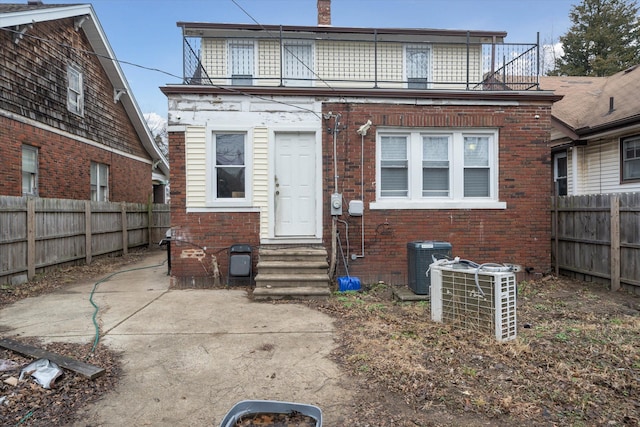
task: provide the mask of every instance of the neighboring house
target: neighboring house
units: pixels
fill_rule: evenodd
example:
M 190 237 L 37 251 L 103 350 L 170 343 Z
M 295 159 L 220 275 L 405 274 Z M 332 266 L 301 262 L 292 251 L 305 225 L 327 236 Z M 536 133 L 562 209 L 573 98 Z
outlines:
M 167 161 L 158 148 L 146 124 L 103 30 L 91 5 L 45 5 L 35 0 L 26 4 L 0 4 L 0 177 L 0 195 L 146 203 L 150 201 L 165 203 L 164 188 L 168 181 L 169 169 Z
M 635 66 L 608 77 L 540 77 L 540 87 L 564 96 L 562 100 L 554 104 L 552 110 L 553 127 L 551 141 L 555 190 L 557 195 L 577 195 L 607 193 L 640 192 L 640 96 L 640 66 Z
M 329 276 L 346 274 L 343 264 L 348 263 L 349 274 L 367 282 L 407 283 L 407 243 L 430 240 L 451 242 L 454 255 L 479 262 L 511 262 L 540 273 L 550 269 L 549 187 L 539 184 L 550 182 L 549 135 L 552 103 L 561 97 L 537 89 L 536 45 L 503 45 L 505 32 L 415 29 L 338 28 L 330 26 L 329 0 L 318 0 L 318 27 L 180 22 L 185 44 L 185 79 L 183 84 L 161 87 L 169 101 L 169 135 L 172 164 L 172 282 L 178 286 L 205 286 L 212 283 L 216 263 L 226 275 L 228 259 L 224 249 L 239 242 L 254 246 L 255 298 L 328 295 Z M 511 91 L 493 83 L 486 87 L 484 81 L 506 81 Z M 500 64 L 496 58 L 517 58 L 508 64 Z M 528 76 L 516 82 L 512 76 Z M 493 71 L 500 79 L 486 76 Z

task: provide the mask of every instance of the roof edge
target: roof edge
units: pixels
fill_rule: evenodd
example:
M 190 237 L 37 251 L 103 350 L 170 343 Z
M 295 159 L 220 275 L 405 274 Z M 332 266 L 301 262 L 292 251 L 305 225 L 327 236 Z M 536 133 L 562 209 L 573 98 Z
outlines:
M 191 29 L 232 30 L 265 31 L 305 32 L 318 33 L 378 34 L 403 35 L 433 35 L 464 36 L 469 35 L 473 37 L 489 37 L 504 38 L 508 35 L 506 31 L 492 31 L 448 29 L 414 28 L 386 28 L 315 26 L 273 25 L 218 23 L 194 22 L 188 22 L 180 21 L 176 23 L 178 27 Z
M 225 95 L 234 94 L 238 95 L 259 96 L 281 95 L 288 96 L 339 96 L 385 98 L 420 99 L 463 99 L 501 101 L 533 101 L 556 102 L 560 100 L 562 96 L 549 91 L 450 91 L 378 89 L 309 88 L 291 87 L 237 87 L 190 85 L 167 85 L 159 88 L 165 95 L 176 94 L 200 94 Z

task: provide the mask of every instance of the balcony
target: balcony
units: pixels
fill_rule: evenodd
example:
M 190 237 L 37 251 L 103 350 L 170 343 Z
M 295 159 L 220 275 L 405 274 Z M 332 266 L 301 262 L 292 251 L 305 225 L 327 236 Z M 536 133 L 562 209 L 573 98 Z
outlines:
M 448 30 L 394 30 L 356 29 L 359 31 L 341 31 L 337 28 L 301 27 L 288 31 L 276 26 L 234 30 L 219 28 L 225 24 L 219 24 L 213 31 L 182 24 L 184 47 L 183 70 L 183 84 L 232 88 L 237 87 L 288 87 L 331 90 L 350 89 L 363 90 L 384 89 L 418 91 L 526 91 L 539 89 L 539 42 L 532 44 L 519 44 L 503 43 L 501 37 L 488 37 L 477 33 Z

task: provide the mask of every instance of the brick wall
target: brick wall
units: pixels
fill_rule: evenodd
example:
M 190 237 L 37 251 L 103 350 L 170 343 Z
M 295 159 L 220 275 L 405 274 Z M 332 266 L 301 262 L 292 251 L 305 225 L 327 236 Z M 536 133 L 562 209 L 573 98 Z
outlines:
M 3 83 L 0 87 L 0 109 L 73 135 L 88 139 L 106 147 L 145 159 L 150 159 L 121 103 L 113 103 L 114 89 L 96 56 L 89 53 L 91 47 L 83 31 L 75 31 L 72 18 L 35 24 L 28 31 L 28 35 L 37 37 L 25 37 L 18 43 L 13 43 L 11 32 L 0 32 L 0 67 L 3 71 Z M 39 148 L 39 196 L 81 199 L 89 199 L 89 164 L 91 160 L 110 165 L 110 200 L 146 203 L 152 190 L 151 165 L 102 150 L 61 135 L 20 123 L 0 115 L 1 162 L 0 175 L 3 184 L 0 193 L 6 195 L 21 195 L 21 144 L 28 144 Z M 82 70 L 84 85 L 84 117 L 67 111 L 67 64 L 73 64 Z
M 0 156 L 3 166 L 0 170 L 0 195 L 22 196 L 22 163 L 21 155 L 22 145 L 26 144 L 38 148 L 38 197 L 90 200 L 90 165 L 92 161 L 109 165 L 109 200 L 115 202 L 147 203 L 152 190 L 151 175 L 151 165 L 103 150 L 53 132 L 48 132 L 30 125 L 0 116 Z
M 550 156 L 547 144 L 550 130 L 550 105 L 509 107 L 434 106 L 409 106 L 378 104 L 325 104 L 322 112 L 340 112 L 345 129 L 338 134 L 338 161 L 339 189 L 347 201 L 362 198 L 360 172 L 360 137 L 355 130 L 369 119 L 374 124 L 365 137 L 364 197 L 365 207 L 365 257 L 349 261 L 350 274 L 358 277 L 367 282 L 377 280 L 406 283 L 407 268 L 406 243 L 417 240 L 437 240 L 451 242 L 455 255 L 478 262 L 511 262 L 534 268 L 535 272 L 549 271 L 550 265 Z M 411 127 L 486 127 L 499 129 L 499 200 L 507 203 L 507 210 L 448 209 L 442 210 L 368 210 L 369 203 L 375 200 L 375 125 Z M 324 205 L 328 206 L 330 194 L 334 192 L 331 135 L 323 132 Z M 361 254 L 361 218 L 345 214 L 340 219 L 348 221 L 351 253 Z M 325 208 L 324 221 L 324 239 L 326 246 L 330 247 L 331 218 Z M 345 226 L 338 224 L 345 244 Z
M 185 147 L 184 132 L 169 132 L 170 157 L 172 161 L 171 188 L 171 220 L 173 235 L 171 246 L 172 268 L 172 286 L 177 288 L 204 287 L 213 285 L 213 257 L 215 257 L 220 270 L 222 285 L 226 281 L 228 265 L 228 247 L 237 243 L 245 243 L 254 246 L 254 271 L 257 262 L 260 226 L 258 213 L 236 213 L 232 212 L 210 213 L 186 213 Z

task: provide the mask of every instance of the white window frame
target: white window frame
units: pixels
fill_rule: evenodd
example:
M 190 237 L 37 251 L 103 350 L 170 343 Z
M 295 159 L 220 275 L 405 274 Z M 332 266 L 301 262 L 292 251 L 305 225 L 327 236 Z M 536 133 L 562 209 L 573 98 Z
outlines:
M 90 192 L 91 200 L 105 202 L 109 201 L 109 165 L 103 163 L 91 162 L 90 169 Z
M 84 89 L 83 74 L 80 68 L 74 65 L 69 64 L 67 67 L 67 107 L 70 112 L 82 116 L 84 115 Z
M 253 136 L 250 129 L 244 129 L 217 127 L 214 129 L 208 129 L 206 135 L 206 197 L 206 206 L 213 208 L 233 209 L 238 208 L 248 208 L 252 206 L 253 163 Z M 244 151 L 245 185 L 244 197 L 218 197 L 217 192 L 217 175 L 216 154 L 216 134 L 240 134 L 244 136 Z
M 622 138 L 620 148 L 621 146 L 621 166 L 620 170 L 621 176 L 621 183 L 634 183 L 640 181 L 640 176 L 633 176 L 627 177 L 627 168 L 624 167 L 630 162 L 636 162 L 640 161 L 640 157 L 633 157 L 630 161 L 627 157 L 626 145 L 631 143 L 640 144 L 640 135 L 630 137 Z
M 427 79 L 423 87 L 413 87 L 413 89 L 428 89 L 432 87 L 433 71 L 433 47 L 429 44 L 409 44 L 404 46 L 403 53 L 404 58 L 403 77 L 407 88 L 412 89 L 412 84 L 418 84 L 421 82 L 410 82 L 409 79 L 414 78 Z M 422 77 L 414 77 L 409 75 L 409 55 L 408 50 L 412 49 L 427 50 L 427 60 L 428 62 L 426 72 L 426 76 Z
M 38 173 L 39 169 L 38 158 L 39 152 L 38 148 L 28 145 L 22 145 L 22 194 L 30 196 L 38 196 Z M 31 168 L 25 165 L 25 156 L 33 153 L 34 159 L 34 163 Z M 28 182 L 28 189 L 25 189 L 25 182 Z
M 303 87 L 309 87 L 314 85 L 315 46 L 313 42 L 304 40 L 293 41 L 283 41 L 283 59 L 282 63 L 284 68 L 283 73 L 284 86 Z M 305 58 L 300 58 L 289 49 L 293 46 L 296 47 L 304 46 L 309 48 L 309 64 L 305 64 L 303 60 Z
M 498 188 L 499 166 L 499 133 L 497 129 L 406 129 L 386 128 L 378 127 L 376 137 L 376 200 L 370 204 L 370 209 L 506 209 L 506 203 L 499 200 Z M 406 197 L 386 197 L 381 194 L 381 142 L 383 136 L 403 136 L 407 136 L 408 180 L 408 193 Z M 449 196 L 423 196 L 423 136 L 447 136 L 449 140 Z M 464 197 L 464 191 L 464 137 L 488 137 L 489 197 Z
M 258 60 L 257 53 L 257 47 L 254 40 L 240 39 L 232 39 L 227 42 L 228 52 L 229 85 L 248 86 L 254 85 L 254 80 L 256 77 L 256 65 Z M 234 46 L 251 46 L 252 51 L 250 68 L 251 73 L 241 74 L 234 74 L 234 59 L 236 58 L 234 54 Z
M 553 178 L 554 186 L 554 194 L 560 196 L 564 195 L 568 195 L 569 191 L 568 171 L 569 169 L 567 151 L 563 151 L 553 154 L 553 168 L 554 180 Z M 559 180 L 564 180 L 565 182 L 567 193 L 565 194 L 559 194 L 558 189 L 559 189 L 558 184 Z M 565 162 L 566 172 L 564 176 L 559 175 L 559 161 L 563 158 Z

